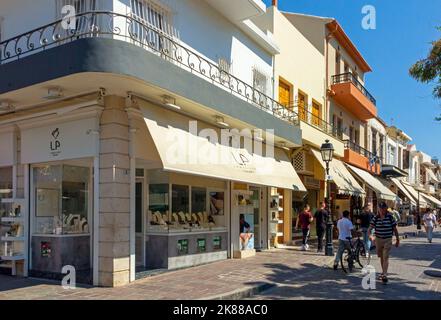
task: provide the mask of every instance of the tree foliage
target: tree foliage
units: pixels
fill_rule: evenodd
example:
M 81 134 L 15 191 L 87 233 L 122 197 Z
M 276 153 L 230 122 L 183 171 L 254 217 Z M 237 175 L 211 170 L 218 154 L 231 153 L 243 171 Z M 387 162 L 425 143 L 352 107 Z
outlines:
M 427 57 L 427 58 L 418 61 L 411 67 L 409 71 L 411 76 L 420 82 L 428 84 L 434 83 L 433 95 L 437 99 L 441 99 L 441 39 L 432 42 L 432 47 Z M 441 121 L 441 116 L 436 120 Z M 441 27 L 438 27 L 438 30 L 441 31 Z

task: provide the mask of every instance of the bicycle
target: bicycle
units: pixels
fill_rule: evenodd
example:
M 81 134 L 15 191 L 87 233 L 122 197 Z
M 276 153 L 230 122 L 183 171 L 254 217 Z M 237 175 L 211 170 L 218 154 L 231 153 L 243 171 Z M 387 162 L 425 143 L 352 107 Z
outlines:
M 341 259 L 341 266 L 344 272 L 352 272 L 354 266 L 354 262 L 357 262 L 361 268 L 362 268 L 370 264 L 371 256 L 369 250 L 366 249 L 364 242 L 360 238 L 362 233 L 356 232 L 357 238 L 354 242 L 352 237 L 346 237 L 350 245 L 350 249 L 346 248 L 343 252 Z

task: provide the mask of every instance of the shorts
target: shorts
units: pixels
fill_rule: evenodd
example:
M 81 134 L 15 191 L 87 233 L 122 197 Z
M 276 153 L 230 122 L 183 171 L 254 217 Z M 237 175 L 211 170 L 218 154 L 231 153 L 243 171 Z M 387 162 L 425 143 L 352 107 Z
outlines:
M 376 245 L 377 253 L 378 257 L 382 257 L 387 260 L 388 258 L 389 260 L 389 256 L 392 246 L 392 238 L 386 239 L 378 238 L 377 236 L 376 241 Z

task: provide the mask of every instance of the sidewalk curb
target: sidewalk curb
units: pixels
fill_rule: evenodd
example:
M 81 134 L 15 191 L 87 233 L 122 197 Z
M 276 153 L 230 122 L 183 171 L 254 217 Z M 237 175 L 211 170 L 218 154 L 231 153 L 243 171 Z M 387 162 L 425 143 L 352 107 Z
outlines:
M 200 299 L 198 300 L 240 300 L 246 298 L 250 298 L 257 294 L 261 293 L 264 291 L 277 287 L 277 283 L 263 283 L 258 285 L 249 287 L 244 289 L 239 289 L 223 294 L 215 296 L 208 297 Z

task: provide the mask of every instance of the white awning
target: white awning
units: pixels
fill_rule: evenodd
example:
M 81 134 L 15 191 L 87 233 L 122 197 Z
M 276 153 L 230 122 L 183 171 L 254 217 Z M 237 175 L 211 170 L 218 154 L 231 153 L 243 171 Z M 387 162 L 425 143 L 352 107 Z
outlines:
M 366 171 L 363 170 L 350 165 L 347 166 L 360 178 L 360 179 L 368 184 L 370 188 L 374 190 L 376 193 L 378 198 L 385 200 L 396 201 L 396 194 L 395 194 L 385 186 L 375 177 Z
M 427 202 L 424 199 L 421 195 L 424 193 L 420 192 L 419 193 L 420 196 L 418 197 L 418 191 L 407 182 L 405 181 L 401 181 L 403 186 L 408 190 L 411 195 L 412 193 L 412 195 L 417 202 L 418 200 L 419 197 L 419 201 L 420 208 L 424 208 L 428 206 Z
M 207 138 L 198 136 L 182 127 L 160 124 L 148 118 L 144 119 L 151 137 L 150 143 L 156 148 L 159 159 L 154 159 L 160 162 L 164 170 L 234 181 L 306 192 L 306 189 L 283 150 L 274 148 L 274 157 L 266 157 L 251 153 L 246 150 L 224 145 L 220 143 L 211 141 Z M 152 149 L 151 154 L 156 151 Z
M 438 183 L 440 182 L 433 171 L 431 170 L 433 169 L 426 168 L 426 170 L 429 176 L 429 179 L 434 182 Z
M 394 184 L 406 197 L 410 203 L 412 205 L 416 206 L 417 204 L 414 198 L 413 197 L 406 188 L 405 188 L 400 180 L 396 178 L 390 178 L 391 180 Z
M 333 159 L 330 163 L 330 174 L 332 181 L 336 184 L 339 194 L 346 194 L 360 196 L 365 194 L 365 192 L 348 170 L 345 166 L 344 163 L 337 159 Z M 312 152 L 314 156 L 324 169 L 326 169 L 326 166 L 322 159 L 321 154 L 319 151 L 312 149 Z
M 441 208 L 441 201 L 430 195 L 429 195 L 422 193 L 421 194 L 428 202 L 432 203 L 435 207 L 440 208 Z

